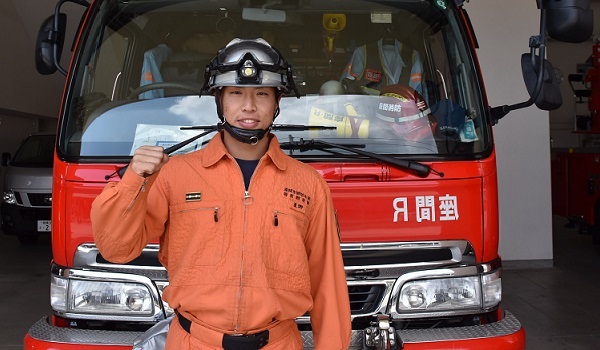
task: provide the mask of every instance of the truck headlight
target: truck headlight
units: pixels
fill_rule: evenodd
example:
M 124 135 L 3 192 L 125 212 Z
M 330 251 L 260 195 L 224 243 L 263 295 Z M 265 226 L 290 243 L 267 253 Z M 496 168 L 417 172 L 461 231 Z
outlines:
M 61 277 L 52 276 L 51 291 L 51 304 L 54 309 L 61 312 L 91 314 L 141 316 L 151 316 L 154 312 L 154 306 L 151 293 L 145 285 L 131 282 L 95 281 L 59 278 Z
M 502 288 L 500 275 L 500 271 L 496 271 L 490 274 L 486 274 L 482 275 L 483 297 L 483 304 L 484 308 L 489 308 L 495 306 L 499 304 L 502 298 Z
M 400 312 L 405 311 L 415 311 L 419 310 L 438 311 L 446 311 L 464 308 L 475 308 L 481 306 L 481 286 L 478 275 L 469 277 L 422 280 L 408 282 L 402 287 L 398 307 Z
M 14 192 L 10 190 L 8 191 L 4 191 L 3 194 L 3 201 L 8 204 L 17 204 L 16 198 Z
M 490 308 L 499 304 L 501 299 L 501 286 L 500 271 L 495 272 L 478 276 L 471 276 L 447 278 L 428 279 L 409 281 L 402 286 L 399 296 L 398 305 L 398 312 L 431 312 L 452 311 L 464 309 L 471 309 Z

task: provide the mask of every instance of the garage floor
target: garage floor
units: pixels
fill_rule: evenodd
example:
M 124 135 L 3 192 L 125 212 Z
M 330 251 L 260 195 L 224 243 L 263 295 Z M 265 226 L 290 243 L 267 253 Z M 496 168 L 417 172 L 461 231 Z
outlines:
M 566 219 L 554 217 L 554 267 L 537 269 L 506 269 L 503 276 L 504 298 L 503 305 L 521 321 L 527 333 L 527 348 L 536 350 L 577 349 L 600 349 L 600 246 L 591 245 L 591 236 L 580 234 L 574 229 L 565 227 Z M 0 276 L 0 299 L 2 303 L 0 310 L 0 349 L 7 350 L 21 349 L 23 337 L 30 325 L 49 313 L 49 279 L 48 274 L 51 251 L 49 238 L 43 239 L 35 246 L 26 247 L 19 244 L 15 238 L 0 233 L 0 254 L 4 271 Z
M 505 270 L 503 277 L 503 306 L 517 317 L 524 327 L 527 334 L 527 349 L 564 350 L 600 349 L 600 246 L 591 244 L 591 235 L 581 234 L 575 229 L 565 227 L 566 219 L 554 216 L 554 268 Z

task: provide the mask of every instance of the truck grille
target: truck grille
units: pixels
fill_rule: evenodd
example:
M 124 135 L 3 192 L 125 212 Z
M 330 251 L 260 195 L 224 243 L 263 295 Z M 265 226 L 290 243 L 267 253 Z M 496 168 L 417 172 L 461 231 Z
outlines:
M 15 196 L 17 203 L 17 204 L 22 205 L 23 205 L 23 201 L 21 195 L 21 193 L 19 192 L 15 192 Z
M 35 210 L 28 208 L 19 208 L 18 211 L 19 217 L 24 220 L 30 221 L 43 220 L 50 220 L 51 218 L 51 210 L 50 208 L 46 208 L 37 210 Z
M 355 244 L 342 244 L 341 246 L 348 283 L 348 289 L 352 316 L 358 317 L 367 317 L 385 311 L 392 296 L 392 290 L 398 278 L 409 272 L 467 263 L 470 264 L 475 258 L 471 245 L 466 241 L 433 241 Z M 158 261 L 159 245 L 151 244 L 146 247 L 140 256 L 128 264 L 123 265 L 110 263 L 103 258 L 94 244 L 83 244 L 78 247 L 74 263 L 75 267 L 96 268 L 105 269 L 115 272 L 132 273 L 146 276 L 153 280 L 168 283 L 168 277 L 166 271 Z
M 51 198 L 51 193 L 28 193 L 26 194 L 29 200 L 31 206 L 40 207 L 50 207 L 52 203 Z
M 363 314 L 372 313 L 376 311 L 383 297 L 385 286 L 381 285 L 349 285 L 348 288 L 350 301 L 350 305 L 352 314 Z
M 399 277 L 411 272 L 467 263 L 471 263 L 475 259 L 471 246 L 467 241 L 455 240 L 447 241 L 423 241 L 401 242 L 365 243 L 345 243 L 341 245 L 348 286 L 352 316 L 367 317 L 387 310 L 389 300 L 391 300 L 393 287 Z
M 35 193 L 19 192 L 15 192 L 15 197 L 18 205 L 21 205 L 25 207 L 41 207 L 50 208 L 52 203 L 52 193 Z
M 396 278 L 408 272 L 428 268 L 453 265 L 463 263 L 474 259 L 473 251 L 468 241 L 452 240 L 450 241 L 389 242 L 383 243 L 366 243 L 362 244 L 346 243 L 341 244 L 343 258 L 347 276 L 351 279 L 366 280 Z
M 446 261 L 453 260 L 453 253 L 450 247 L 441 247 L 434 249 L 416 249 L 380 250 L 356 250 L 344 251 L 343 255 L 345 266 L 366 266 L 402 264 L 409 264 Z

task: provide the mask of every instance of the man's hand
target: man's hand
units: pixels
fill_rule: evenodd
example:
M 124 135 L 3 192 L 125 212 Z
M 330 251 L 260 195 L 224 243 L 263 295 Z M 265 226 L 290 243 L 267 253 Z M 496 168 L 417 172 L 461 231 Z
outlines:
M 164 152 L 164 148 L 160 146 L 142 146 L 135 150 L 134 155 L 130 163 L 131 169 L 140 176 L 147 177 L 157 172 L 168 162 L 169 158 Z

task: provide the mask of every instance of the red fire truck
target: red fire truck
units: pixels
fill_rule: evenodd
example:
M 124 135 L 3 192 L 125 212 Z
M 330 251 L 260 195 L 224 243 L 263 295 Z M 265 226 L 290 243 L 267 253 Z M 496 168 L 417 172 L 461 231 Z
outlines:
M 25 337 L 25 349 L 127 349 L 150 327 L 174 312 L 160 297 L 170 280 L 157 258 L 159 243 L 148 245 L 140 257 L 126 264 L 115 264 L 104 259 L 93 242 L 89 216 L 91 203 L 109 181 L 119 181 L 119 172 L 140 145 L 162 145 L 175 155 L 204 147 L 217 120 L 213 96 L 201 94 L 205 68 L 218 49 L 235 37 L 263 38 L 276 47 L 291 64 L 299 96 L 284 97 L 274 130 L 285 152 L 314 167 L 330 185 L 338 218 L 353 324 L 351 349 L 524 349 L 526 336 L 520 322 L 501 306 L 502 263 L 498 253 L 499 234 L 496 165 L 492 126 L 509 111 L 534 104 L 548 110 L 561 104 L 553 68 L 544 58 L 547 32 L 558 40 L 577 42 L 589 38 L 591 31 L 591 11 L 585 0 L 538 0 L 541 11 L 540 34 L 530 39 L 530 52 L 523 56 L 523 72 L 531 96 L 527 102 L 489 108 L 476 57 L 476 39 L 461 0 L 318 0 L 245 1 L 223 0 L 59 0 L 54 14 L 41 27 L 36 54 L 37 69 L 45 75 L 59 71 L 67 76 L 60 117 L 54 166 L 50 300 L 53 312 L 33 325 Z M 67 2 L 85 7 L 68 69 L 60 61 L 67 20 L 60 8 Z M 307 349 L 314 348 L 309 315 L 296 319 Z

